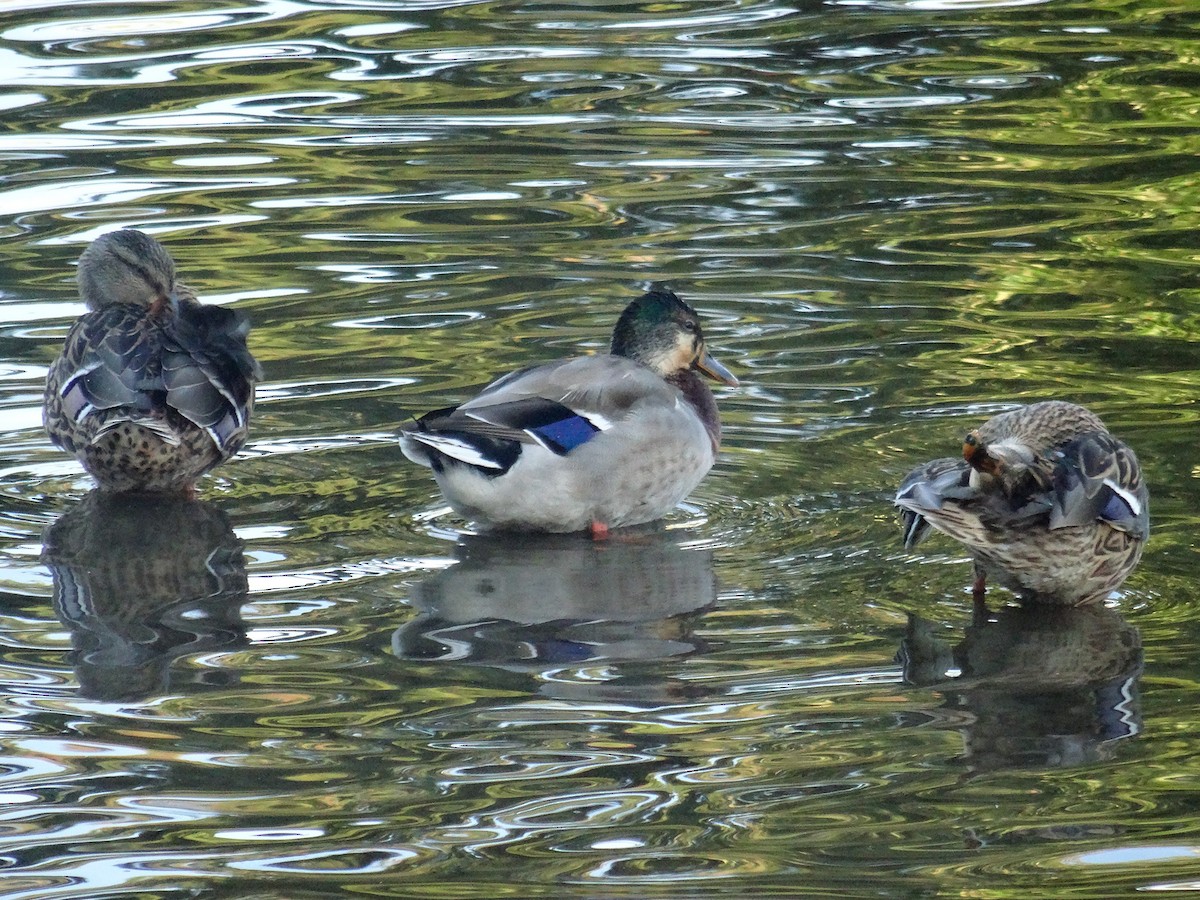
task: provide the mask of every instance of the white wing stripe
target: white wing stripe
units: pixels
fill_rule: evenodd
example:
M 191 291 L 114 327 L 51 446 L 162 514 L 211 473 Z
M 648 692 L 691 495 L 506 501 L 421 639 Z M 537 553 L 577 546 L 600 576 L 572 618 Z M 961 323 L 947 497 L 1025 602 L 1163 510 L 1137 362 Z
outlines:
M 59 392 L 60 396 L 65 397 L 68 392 L 74 387 L 77 381 L 99 368 L 102 366 L 102 360 L 96 359 L 89 364 L 83 366 L 71 373 L 69 377 L 65 380 Z
M 1103 483 L 1126 502 L 1132 511 L 1135 517 L 1140 516 L 1142 512 L 1142 507 L 1140 501 L 1132 494 L 1120 486 L 1110 479 L 1106 478 Z
M 503 468 L 500 464 L 480 453 L 478 449 L 459 439 L 442 435 L 421 433 L 409 433 L 409 437 L 435 449 L 446 455 L 469 465 L 485 468 L 496 469 Z
M 600 431 L 606 431 L 612 428 L 615 423 L 598 412 L 590 411 L 585 413 L 576 410 L 576 414 L 585 419 Z

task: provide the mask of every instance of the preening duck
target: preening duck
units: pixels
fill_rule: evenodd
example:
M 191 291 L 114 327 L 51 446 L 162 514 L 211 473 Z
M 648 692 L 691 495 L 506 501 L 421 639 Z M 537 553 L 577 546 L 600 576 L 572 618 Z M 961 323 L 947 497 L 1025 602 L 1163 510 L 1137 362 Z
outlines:
M 906 547 L 912 549 L 934 528 L 963 544 L 974 560 L 976 597 L 981 600 L 988 576 L 1029 600 L 1080 606 L 1100 601 L 1123 582 L 1137 564 L 1149 534 L 1149 494 L 1135 452 L 1111 434 L 1098 417 L 1080 405 L 1050 400 L 999 414 L 965 437 L 962 457 L 937 459 L 916 468 L 904 480 L 894 501 L 901 511 Z
M 51 441 L 77 457 L 103 491 L 190 491 L 201 475 L 233 456 L 245 442 L 260 368 L 245 344 L 249 325 L 241 312 L 200 303 L 190 289 L 176 281 L 174 261 L 157 240 L 132 228 L 104 234 L 89 245 L 80 258 L 77 277 L 80 294 L 88 310 L 69 330 L 61 354 L 50 367 L 44 397 L 44 422 Z

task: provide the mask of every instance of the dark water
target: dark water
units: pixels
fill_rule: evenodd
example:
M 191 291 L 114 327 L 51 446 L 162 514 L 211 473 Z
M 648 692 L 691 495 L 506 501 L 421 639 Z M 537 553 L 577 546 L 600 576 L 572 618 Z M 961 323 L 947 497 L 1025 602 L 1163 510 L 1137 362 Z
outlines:
M 1198 116 L 1195 7 L 1163 0 L 1064 2 L 437 2 L 69 3 L 21 0 L 0 12 L 0 359 L 2 586 L 0 673 L 0 892 L 10 898 L 330 897 L 1078 896 L 1200 887 L 1197 559 Z M 717 468 L 666 527 L 627 542 L 488 542 L 445 513 L 428 474 L 404 462 L 390 434 L 409 414 L 463 399 L 498 372 L 603 346 L 617 311 L 647 283 L 666 281 L 703 311 L 711 344 L 745 383 L 720 395 L 727 441 Z M 161 238 L 202 297 L 247 311 L 266 375 L 249 450 L 203 483 L 197 503 L 144 509 L 88 497 L 89 480 L 42 435 L 38 406 L 47 365 L 79 308 L 72 265 L 88 239 L 125 224 Z M 1154 536 L 1138 571 L 1103 610 L 970 616 L 968 564 L 949 542 L 905 554 L 887 499 L 911 464 L 951 451 L 966 427 L 1010 403 L 1050 397 L 1088 403 L 1140 452 L 1152 487 Z

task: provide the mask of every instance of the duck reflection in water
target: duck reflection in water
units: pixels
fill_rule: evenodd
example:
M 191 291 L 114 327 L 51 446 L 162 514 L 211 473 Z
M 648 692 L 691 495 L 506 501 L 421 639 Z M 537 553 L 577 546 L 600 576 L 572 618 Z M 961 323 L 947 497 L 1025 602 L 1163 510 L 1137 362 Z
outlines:
M 717 588 L 710 550 L 691 548 L 676 533 L 652 527 L 633 531 L 620 540 L 605 542 L 582 541 L 578 535 L 484 535 L 464 537 L 456 548 L 458 563 L 415 585 L 410 601 L 420 614 L 393 633 L 393 650 L 402 659 L 467 663 L 521 672 L 544 672 L 599 660 L 623 662 L 651 661 L 688 654 L 700 647 L 690 628 L 700 613 L 715 603 Z M 571 692 L 569 685 L 559 682 L 555 693 Z M 601 688 L 590 682 L 589 694 Z M 608 686 L 621 694 L 619 685 Z
M 135 700 L 168 690 L 170 662 L 182 655 L 244 644 L 245 630 L 239 614 L 248 589 L 242 546 L 224 513 L 212 504 L 178 496 L 94 492 L 48 527 L 43 537 L 43 560 L 53 575 L 55 614 L 71 632 L 74 650 L 73 661 L 82 696 L 107 700 Z
M 902 665 L 905 682 L 938 689 L 946 699 L 938 719 L 964 734 L 966 759 L 973 770 L 985 771 L 1014 767 L 1064 767 L 1109 757 L 1118 741 L 1136 735 L 1142 730 L 1136 684 L 1143 668 L 1140 632 L 1113 610 L 1100 605 L 1074 608 L 1039 605 L 1008 606 L 993 615 L 980 603 L 962 641 L 953 647 L 936 635 L 937 626 L 912 614 L 897 659 Z

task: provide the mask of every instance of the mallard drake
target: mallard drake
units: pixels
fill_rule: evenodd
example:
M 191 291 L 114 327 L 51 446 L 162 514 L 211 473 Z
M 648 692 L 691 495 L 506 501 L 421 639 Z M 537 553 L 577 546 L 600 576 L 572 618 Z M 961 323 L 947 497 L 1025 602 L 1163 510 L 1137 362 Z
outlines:
M 399 444 L 410 460 L 430 468 L 447 500 L 459 514 L 487 529 L 562 532 L 590 529 L 599 538 L 612 528 L 641 524 L 662 518 L 692 491 L 714 463 L 721 435 L 716 402 L 700 374 L 732 386 L 738 380 L 708 353 L 697 313 L 670 291 L 655 288 L 627 306 L 614 327 L 610 354 L 572 358 L 515 372 L 497 380 L 467 403 L 429 413 L 402 427 Z
M 246 347 L 249 324 L 239 311 L 200 304 L 191 290 L 176 280 L 174 262 L 164 247 L 152 237 L 133 229 L 122 229 L 98 237 L 81 255 L 77 277 L 80 294 L 88 310 L 69 330 L 61 355 L 50 366 L 44 397 L 44 424 L 53 443 L 75 455 L 104 491 L 191 491 L 197 478 L 237 452 L 245 442 L 260 368 Z
M 1079 606 L 1100 601 L 1123 582 L 1138 562 L 1149 533 L 1149 494 L 1135 453 L 1111 434 L 1099 418 L 1081 405 L 1049 400 L 996 415 L 964 438 L 962 458 L 936 459 L 915 469 L 904 480 L 894 501 L 901 511 L 906 549 L 915 547 L 933 528 L 964 544 L 975 561 L 975 596 L 981 600 L 988 577 L 1030 600 Z

